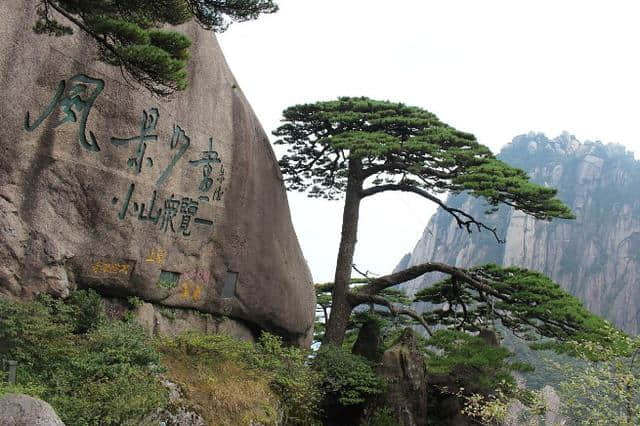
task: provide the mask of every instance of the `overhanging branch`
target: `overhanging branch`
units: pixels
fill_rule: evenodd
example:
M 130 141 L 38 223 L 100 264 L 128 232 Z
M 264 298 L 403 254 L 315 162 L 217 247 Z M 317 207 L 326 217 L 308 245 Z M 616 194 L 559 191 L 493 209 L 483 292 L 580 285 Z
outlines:
M 433 334 L 431 329 L 422 316 L 416 312 L 403 306 L 399 307 L 383 297 L 375 295 L 362 294 L 357 291 L 354 292 L 349 292 L 347 296 L 350 303 L 353 307 L 363 304 L 375 304 L 387 307 L 394 316 L 401 315 L 409 316 L 420 323 L 431 337 Z
M 371 280 L 368 284 L 359 289 L 360 292 L 368 294 L 376 294 L 385 289 L 410 280 L 431 272 L 439 272 L 447 274 L 464 282 L 477 289 L 500 298 L 504 299 L 505 295 L 497 291 L 479 278 L 475 276 L 465 269 L 437 262 L 427 262 L 401 271 Z
M 373 186 L 362 191 L 360 196 L 363 198 L 382 192 L 389 191 L 399 191 L 415 193 L 435 203 L 454 217 L 458 226 L 467 230 L 470 234 L 475 226 L 479 232 L 484 229 L 492 233 L 499 243 L 506 242 L 497 235 L 496 227 L 492 228 L 479 221 L 464 211 L 454 208 L 448 206 L 435 196 L 424 190 L 414 185 L 404 184 L 390 184 Z
M 50 6 L 68 20 L 94 39 L 103 47 L 109 51 L 119 61 L 119 65 L 125 65 L 125 68 L 148 90 L 153 93 L 161 95 L 170 95 L 175 89 L 167 84 L 163 83 L 157 84 L 146 70 L 145 70 L 123 57 L 111 43 L 107 40 L 106 36 L 100 36 L 75 17 L 61 6 L 54 1 L 50 0 L 43 0 L 46 7 Z M 159 87 L 160 85 L 169 88 L 165 90 Z

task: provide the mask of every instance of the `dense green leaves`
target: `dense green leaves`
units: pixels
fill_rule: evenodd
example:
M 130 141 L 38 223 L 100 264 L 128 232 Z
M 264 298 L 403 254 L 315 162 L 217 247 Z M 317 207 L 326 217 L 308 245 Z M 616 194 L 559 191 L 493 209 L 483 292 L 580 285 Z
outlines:
M 183 34 L 173 31 L 158 29 L 165 24 L 176 25 L 195 19 L 205 28 L 218 32 L 224 31 L 231 22 L 240 22 L 258 18 L 262 13 L 275 13 L 279 8 L 270 0 L 83 0 L 39 0 L 38 19 L 34 26 L 34 32 L 59 36 L 71 34 L 73 30 L 69 22 L 86 32 L 98 42 L 101 49 L 101 59 L 111 64 L 122 66 L 147 88 L 156 94 L 166 94 L 187 88 L 187 75 L 186 68 L 191 40 Z M 59 21 L 54 12 L 61 14 L 67 19 Z
M 602 348 L 607 348 L 619 354 L 626 354 L 630 349 L 629 339 L 605 320 L 587 310 L 578 299 L 572 296 L 551 280 L 538 272 L 514 267 L 504 268 L 490 264 L 473 268 L 468 272 L 486 287 L 484 291 L 478 286 L 450 277 L 416 294 L 416 300 L 444 306 L 425 313 L 426 322 L 433 324 L 443 324 L 461 329 L 476 331 L 489 321 L 498 322 L 509 328 L 517 335 L 532 340 L 537 340 L 535 347 L 539 349 L 550 349 L 571 354 L 583 353 L 595 359 L 603 354 Z
M 352 354 L 343 348 L 332 345 L 323 345 L 316 354 L 312 364 L 313 368 L 321 374 L 323 391 L 335 396 L 340 403 L 345 406 L 363 403 L 366 399 L 383 391 L 383 383 L 381 378 L 376 375 L 371 365 L 365 358 Z
M 362 173 L 357 177 L 368 185 L 362 192 L 363 197 L 387 190 L 414 192 L 427 198 L 446 191 L 453 192 L 469 191 L 472 195 L 485 197 L 490 204 L 506 203 L 543 220 L 554 217 L 573 218 L 571 212 L 555 196 L 557 191 L 530 183 L 526 173 L 496 159 L 488 148 L 478 143 L 473 135 L 457 130 L 441 121 L 433 114 L 420 108 L 397 103 L 360 98 L 344 98 L 338 100 L 293 106 L 283 111 L 284 123 L 273 134 L 281 138 L 274 143 L 288 145 L 288 153 L 281 158 L 280 163 L 289 190 L 307 191 L 311 197 L 339 198 L 346 189 L 350 160 L 358 159 L 362 165 Z
M 499 389 L 506 394 L 513 393 L 515 382 L 512 375 L 512 371 L 522 371 L 527 366 L 517 363 L 508 363 L 508 359 L 514 355 L 504 347 L 488 345 L 482 338 L 459 331 L 443 329 L 435 332 L 433 336 L 427 340 L 427 344 L 437 351 L 430 351 L 426 359 L 427 370 L 432 374 L 445 374 L 451 377 L 458 389 L 463 389 L 465 394 L 481 393 L 486 395 Z
M 110 425 L 133 424 L 151 411 L 166 404 L 166 393 L 155 377 L 152 365 L 157 365 L 160 357 L 154 346 L 137 325 L 125 322 L 107 322 L 97 302 L 98 296 L 91 292 L 79 292 L 72 295 L 68 302 L 45 297 L 36 302 L 23 302 L 0 299 L 0 346 L 6 348 L 1 357 L 18 360 L 18 388 L 7 387 L 0 383 L 0 394 L 17 391 L 26 392 L 49 402 L 67 425 Z
M 628 358 L 618 357 L 602 362 L 588 362 L 578 368 L 565 364 L 556 364 L 556 373 L 564 379 L 558 387 L 560 398 L 563 403 L 563 411 L 568 417 L 584 424 L 611 424 L 627 426 L 640 424 L 640 366 L 638 362 L 639 348 L 635 353 Z M 637 349 L 640 342 L 636 337 L 635 345 Z

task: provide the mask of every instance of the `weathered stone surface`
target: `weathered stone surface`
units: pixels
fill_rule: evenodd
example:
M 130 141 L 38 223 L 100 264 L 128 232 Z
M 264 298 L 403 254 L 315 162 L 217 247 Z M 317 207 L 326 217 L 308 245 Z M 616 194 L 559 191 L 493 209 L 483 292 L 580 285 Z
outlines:
M 11 394 L 0 397 L 0 426 L 64 426 L 64 424 L 57 415 L 51 406 L 46 402 L 26 395 L 16 394 Z
M 567 133 L 551 140 L 540 134 L 530 134 L 517 137 L 501 151 L 499 156 L 508 163 L 526 170 L 536 183 L 555 187 L 559 190 L 558 195 L 574 212 L 576 220 L 539 221 L 508 208 L 502 208 L 492 216 L 484 217 L 485 203 L 464 195 L 450 198 L 450 204 L 470 212 L 474 216 L 497 228 L 500 235 L 506 237 L 506 244 L 500 244 L 487 232 L 469 234 L 458 228 L 447 212 L 439 211 L 432 218 L 409 258 L 403 258 L 400 263 L 408 267 L 427 261 L 437 261 L 465 267 L 491 262 L 503 265 L 514 265 L 539 271 L 550 277 L 583 301 L 588 309 L 608 319 L 626 331 L 635 334 L 640 332 L 640 193 L 640 163 L 621 146 L 596 142 L 581 143 Z M 412 294 L 439 279 L 433 273 L 403 285 Z
M 553 387 L 549 386 L 545 386 L 541 392 L 542 401 L 544 406 L 544 416 L 532 414 L 531 411 L 521 402 L 515 399 L 509 406 L 505 418 L 502 422 L 502 426 L 523 426 L 528 425 L 537 426 L 541 425 L 548 426 L 560 426 L 570 424 L 569 420 L 561 414 L 561 406 L 560 399 Z
M 37 1 L 29 0 L 0 1 L 0 82 L 2 131 L 0 141 L 0 296 L 29 297 L 44 292 L 63 297 L 77 287 L 93 287 L 105 295 L 126 296 L 135 295 L 155 304 L 189 308 L 234 317 L 282 335 L 291 342 L 308 344 L 312 334 L 315 298 L 310 276 L 291 223 L 286 196 L 277 162 L 265 134 L 229 70 L 214 36 L 193 23 L 179 27 L 194 40 L 189 68 L 189 89 L 162 100 L 124 80 L 119 69 L 94 60 L 96 44 L 82 33 L 56 38 L 33 34 Z M 211 166 L 211 181 L 205 180 Z M 142 132 L 148 136 L 141 144 Z
M 135 317 L 149 335 L 176 336 L 184 332 L 191 331 L 196 331 L 204 333 L 218 333 L 227 334 L 240 339 L 253 342 L 255 341 L 254 337 L 250 329 L 245 325 L 237 320 L 226 318 L 215 318 L 210 315 L 204 315 L 196 311 L 181 309 L 160 308 L 149 303 L 144 303 L 136 310 Z
M 358 335 L 352 349 L 353 354 L 362 356 L 367 359 L 375 363 L 381 361 L 383 353 L 383 341 L 379 324 L 375 320 L 371 319 L 363 324 L 358 333 Z
M 388 389 L 386 396 L 386 404 L 393 410 L 395 418 L 399 425 L 408 426 L 427 425 L 427 380 L 424 362 L 424 357 L 421 352 L 416 337 L 410 329 L 405 329 L 400 339 L 395 345 L 384 352 L 379 373 L 386 378 Z
M 206 423 L 200 414 L 190 407 L 189 401 L 185 397 L 183 392 L 179 385 L 170 381 L 165 378 L 161 378 L 160 381 L 167 390 L 169 399 L 169 408 L 165 409 L 158 409 L 153 413 L 147 416 L 140 424 L 142 426 L 154 426 L 158 425 L 171 426 L 205 426 Z

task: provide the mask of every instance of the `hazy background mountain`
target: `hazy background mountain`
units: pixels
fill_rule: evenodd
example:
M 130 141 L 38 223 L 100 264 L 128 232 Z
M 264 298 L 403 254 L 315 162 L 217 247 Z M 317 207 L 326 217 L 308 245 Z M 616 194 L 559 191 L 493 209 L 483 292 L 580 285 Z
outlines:
M 567 132 L 552 140 L 539 132 L 518 136 L 500 151 L 499 158 L 528 172 L 534 182 L 557 188 L 559 198 L 569 205 L 576 216 L 576 220 L 555 220 L 551 223 L 533 219 L 508 207 L 502 207 L 493 215 L 485 215 L 486 203 L 463 194 L 449 198 L 449 203 L 496 227 L 500 236 L 506 240 L 506 244 L 498 244 L 493 236 L 487 232 L 469 234 L 457 226 L 451 216 L 440 210 L 433 216 L 413 251 L 402 258 L 396 270 L 428 261 L 438 261 L 465 267 L 490 262 L 506 266 L 515 265 L 539 271 L 552 278 L 571 293 L 581 299 L 590 310 L 608 319 L 629 333 L 638 334 L 640 327 L 640 179 L 640 164 L 623 146 L 598 142 L 581 142 Z M 403 284 L 410 295 L 436 281 L 438 277 L 431 274 Z

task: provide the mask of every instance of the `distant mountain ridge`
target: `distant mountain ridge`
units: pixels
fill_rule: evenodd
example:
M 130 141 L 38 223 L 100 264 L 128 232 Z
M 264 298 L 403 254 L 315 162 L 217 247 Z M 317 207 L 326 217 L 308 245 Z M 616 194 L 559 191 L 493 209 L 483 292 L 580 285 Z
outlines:
M 577 220 L 540 221 L 504 206 L 492 215 L 485 215 L 486 203 L 465 194 L 450 197 L 447 204 L 463 209 L 484 222 L 496 227 L 500 236 L 506 239 L 506 244 L 498 244 L 490 233 L 484 232 L 469 234 L 457 226 L 450 215 L 441 209 L 434 214 L 413 251 L 403 257 L 396 269 L 400 270 L 426 261 L 438 261 L 465 267 L 490 262 L 506 266 L 513 265 L 540 271 L 553 279 L 574 295 L 580 298 L 590 310 L 606 318 L 629 333 L 638 334 L 640 329 L 640 163 L 621 145 L 596 142 L 581 142 L 567 132 L 551 140 L 539 132 L 516 136 L 512 142 L 503 148 L 498 157 L 509 164 L 526 170 L 535 183 L 557 188 L 559 197 L 573 210 Z M 431 274 L 401 285 L 411 294 L 438 280 Z

